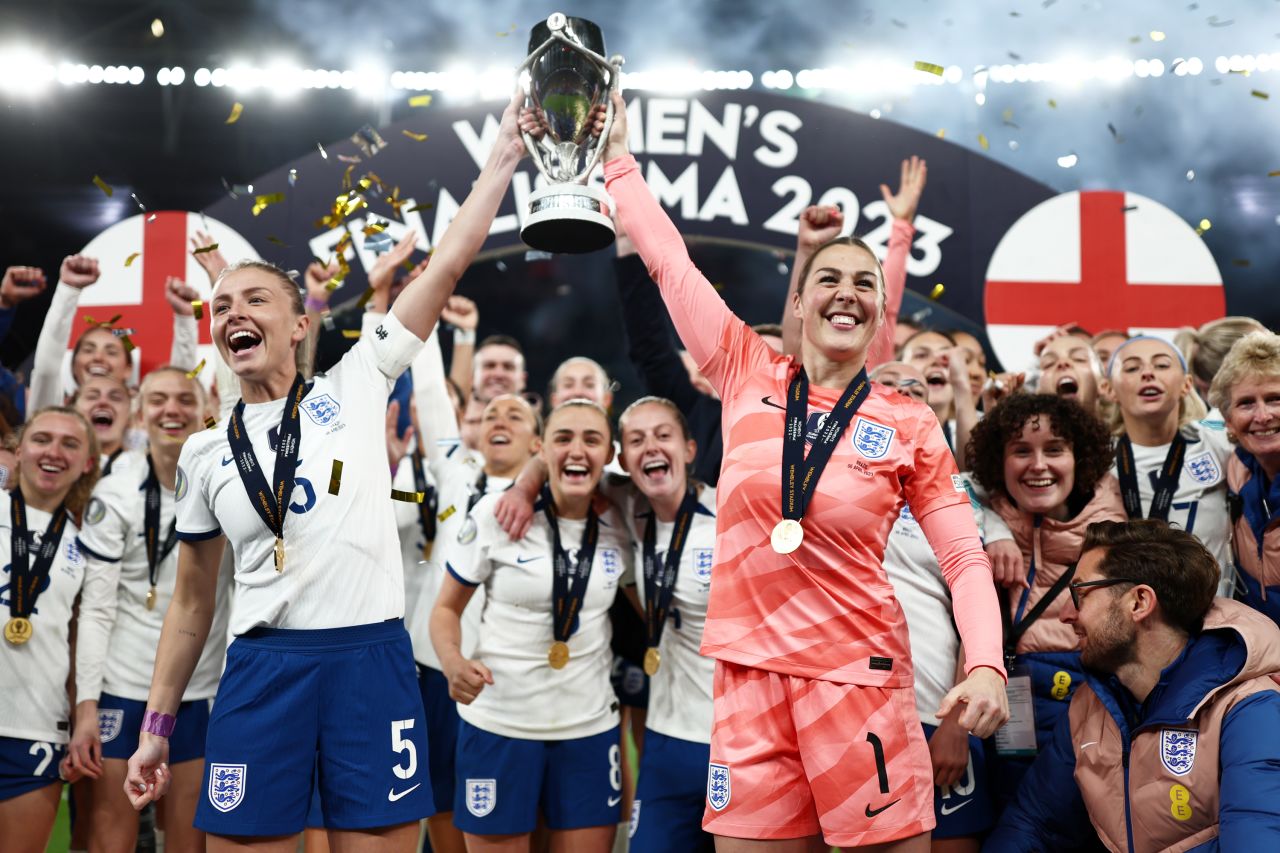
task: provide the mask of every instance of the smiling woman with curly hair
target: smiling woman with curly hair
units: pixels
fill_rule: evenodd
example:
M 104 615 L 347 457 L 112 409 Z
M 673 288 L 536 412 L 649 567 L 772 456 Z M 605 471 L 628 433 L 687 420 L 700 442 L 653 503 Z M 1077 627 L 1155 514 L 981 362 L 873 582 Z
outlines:
M 967 448 L 968 466 L 992 498 L 987 527 L 987 549 L 992 556 L 996 582 L 1001 588 L 1007 654 L 1016 652 L 1015 667 L 1031 678 L 1037 746 L 1044 746 L 1083 675 L 1074 628 L 1058 621 L 1070 572 L 1079 555 L 1084 533 L 1091 522 L 1126 518 L 1116 478 L 1107 473 L 1112 461 L 1111 438 L 1105 425 L 1074 401 L 1047 394 L 1017 394 L 1003 400 L 976 425 Z M 1011 795 L 1031 759 L 1000 755 L 995 776 L 997 795 Z

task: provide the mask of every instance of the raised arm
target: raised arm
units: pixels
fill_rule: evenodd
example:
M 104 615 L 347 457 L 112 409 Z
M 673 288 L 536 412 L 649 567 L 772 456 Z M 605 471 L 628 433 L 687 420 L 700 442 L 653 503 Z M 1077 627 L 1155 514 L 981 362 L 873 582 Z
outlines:
M 474 365 L 474 358 L 479 315 L 475 301 L 455 293 L 448 301 L 442 311 L 442 320 L 453 326 L 453 341 L 449 377 L 459 389 L 463 400 L 470 399 Z M 453 435 L 456 435 L 456 418 L 455 420 Z
M 193 300 L 199 299 L 199 293 L 181 279 L 171 276 L 166 279 L 165 297 L 174 313 L 173 339 L 169 359 L 169 364 L 189 369 L 194 368 L 197 362 L 198 342 L 198 324 L 194 316 Z
M 880 185 L 882 197 L 893 217 L 893 224 L 885 258 L 882 265 L 885 278 L 886 301 L 884 321 L 876 339 L 872 342 L 868 356 L 868 367 L 892 360 L 894 356 L 894 332 L 905 291 L 906 266 L 915 232 L 913 222 L 927 179 L 927 166 L 924 160 L 914 155 L 910 159 L 902 161 L 899 187 L 897 193 L 891 193 L 887 185 Z
M 70 338 L 80 291 L 98 281 L 100 273 L 97 259 L 74 254 L 64 259 L 60 268 L 59 281 L 44 320 L 35 353 L 27 411 L 32 412 L 49 405 L 62 405 L 64 398 L 61 379 L 62 360 Z
M 43 292 L 47 285 L 43 271 L 39 267 L 12 266 L 5 269 L 3 277 L 0 281 L 0 341 L 5 339 L 11 326 L 14 314 L 19 304 Z
M 517 116 L 524 99 L 523 93 L 518 89 L 502 114 L 498 139 L 472 190 L 438 244 L 425 271 L 407 285 L 396 301 L 391 311 L 401 323 L 421 340 L 425 340 L 435 325 L 447 299 L 483 244 L 520 158 L 525 150 L 517 124 Z

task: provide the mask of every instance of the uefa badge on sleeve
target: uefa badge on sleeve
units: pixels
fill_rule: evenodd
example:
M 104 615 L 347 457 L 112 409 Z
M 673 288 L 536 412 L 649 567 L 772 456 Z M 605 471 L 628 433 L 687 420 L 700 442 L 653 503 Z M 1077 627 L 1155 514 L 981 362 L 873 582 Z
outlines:
M 247 772 L 247 764 L 210 764 L 208 795 L 210 804 L 220 812 L 228 812 L 236 808 L 244 800 Z
M 707 795 L 708 802 L 714 810 L 721 811 L 729 804 L 731 796 L 731 790 L 730 771 L 727 765 L 710 763 L 708 772 Z

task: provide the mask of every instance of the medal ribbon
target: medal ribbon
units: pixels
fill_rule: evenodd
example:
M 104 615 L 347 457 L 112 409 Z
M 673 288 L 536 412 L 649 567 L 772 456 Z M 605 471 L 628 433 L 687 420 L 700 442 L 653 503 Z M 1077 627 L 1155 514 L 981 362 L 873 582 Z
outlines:
M 1188 442 L 1178 432 L 1174 437 L 1156 482 L 1152 504 L 1146 517 L 1149 519 L 1167 521 L 1173 497 L 1177 489 Z M 1122 435 L 1118 440 L 1115 452 L 1116 467 L 1126 513 L 1129 519 L 1143 519 L 1135 460 L 1130 439 L 1127 435 Z
M 584 599 L 598 540 L 598 519 L 593 509 L 589 509 L 576 564 L 570 560 L 567 552 L 563 550 L 553 500 L 549 487 L 544 485 L 542 492 L 543 508 L 551 533 L 553 549 L 553 599 L 554 603 L 553 636 L 557 642 L 567 642 L 573 631 L 574 624 Z
M 176 514 L 170 525 L 163 544 L 159 543 L 161 496 L 160 484 L 156 475 L 152 458 L 148 453 L 147 460 L 149 473 L 143 485 L 144 493 L 144 539 L 150 588 L 156 588 L 157 568 L 160 562 L 167 558 L 176 544 Z
M 782 454 L 782 518 L 800 521 L 805 513 L 808 501 L 839 439 L 870 392 L 871 386 L 864 367 L 852 380 L 825 421 L 806 457 L 805 450 L 805 431 L 808 412 L 808 378 L 802 366 L 789 386 L 786 409 L 786 423 Z
M 300 404 L 311 388 L 298 373 L 287 396 L 280 425 L 273 476 L 274 491 L 268 486 L 243 423 L 244 399 L 238 402 L 229 419 L 227 430 L 228 440 L 236 461 L 237 469 L 245 489 L 256 512 L 277 539 L 283 539 L 284 518 L 294 486 L 300 448 Z
M 25 501 L 19 485 L 11 493 L 10 517 L 11 521 L 11 584 L 9 610 L 12 618 L 28 618 L 33 611 L 45 580 L 48 576 L 59 546 L 68 516 L 65 505 L 60 504 L 53 514 L 41 540 L 34 564 L 30 562 L 30 540 L 26 522 L 27 516 Z
M 424 500 L 417 505 L 419 516 L 418 521 L 427 545 L 431 545 L 436 537 L 437 529 L 438 491 L 427 483 L 424 465 L 424 461 L 419 447 L 410 455 L 415 487 L 415 491 L 424 494 Z
M 647 645 L 651 648 L 658 648 L 676 585 L 682 552 L 687 540 L 693 517 L 698 507 L 696 490 L 690 485 L 677 512 L 668 549 L 660 566 L 656 552 L 656 535 L 657 521 L 656 514 L 651 514 L 645 530 L 643 544 L 643 562 Z

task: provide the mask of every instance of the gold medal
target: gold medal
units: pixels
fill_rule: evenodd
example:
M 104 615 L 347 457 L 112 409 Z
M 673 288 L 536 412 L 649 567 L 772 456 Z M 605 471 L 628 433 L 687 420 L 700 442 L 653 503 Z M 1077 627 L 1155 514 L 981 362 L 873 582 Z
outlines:
M 4 628 L 4 636 L 6 641 L 15 646 L 24 644 L 31 639 L 33 632 L 33 624 L 25 617 L 14 617 L 9 619 Z
M 285 560 L 285 550 L 284 541 L 281 537 L 277 537 L 275 541 L 274 552 L 275 562 L 275 566 L 277 573 L 283 572 Z
M 644 658 L 643 665 L 644 672 L 651 677 L 657 673 L 661 664 L 661 653 L 657 647 L 649 647 L 646 651 Z
M 549 664 L 553 669 L 558 670 L 563 669 L 567 664 L 570 657 L 569 648 L 566 642 L 556 641 L 550 647 L 548 654 L 548 660 Z
M 776 524 L 771 533 L 770 542 L 773 550 L 779 554 L 789 554 L 798 549 L 803 539 L 803 529 L 801 524 L 798 520 L 790 519 L 783 519 Z
M 153 584 L 148 590 L 145 601 L 145 606 L 148 611 L 154 610 L 157 596 L 157 589 Z

